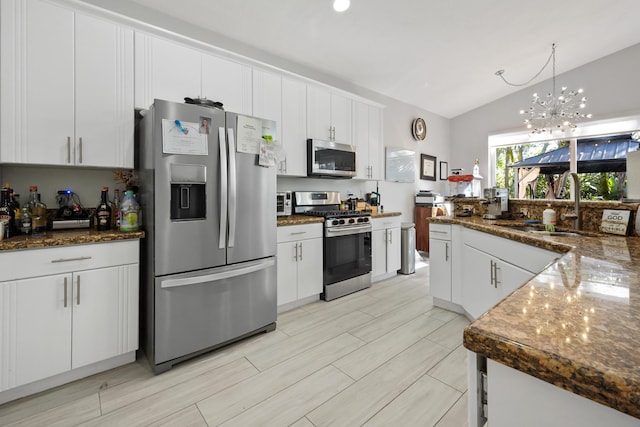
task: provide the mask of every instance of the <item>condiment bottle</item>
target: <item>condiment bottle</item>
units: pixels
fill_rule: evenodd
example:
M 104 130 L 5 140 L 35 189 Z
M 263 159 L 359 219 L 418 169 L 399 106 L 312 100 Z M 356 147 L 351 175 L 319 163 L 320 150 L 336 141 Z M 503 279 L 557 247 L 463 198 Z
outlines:
M 133 191 L 129 190 L 125 192 L 125 196 L 120 206 L 120 231 L 125 232 L 133 232 L 139 230 L 140 222 L 140 207 L 134 196 Z

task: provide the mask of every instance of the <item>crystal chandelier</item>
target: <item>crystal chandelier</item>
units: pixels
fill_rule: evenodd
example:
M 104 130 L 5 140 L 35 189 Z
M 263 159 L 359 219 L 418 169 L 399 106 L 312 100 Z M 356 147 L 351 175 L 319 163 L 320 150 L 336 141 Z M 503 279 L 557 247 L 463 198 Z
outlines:
M 507 81 L 504 76 L 504 70 L 499 70 L 495 74 L 503 79 L 508 84 L 514 86 L 523 86 L 528 84 L 534 79 L 539 76 L 551 60 L 553 73 L 552 82 L 552 92 L 548 92 L 543 98 L 534 92 L 530 108 L 520 110 L 520 114 L 526 117 L 524 122 L 532 134 L 551 134 L 555 131 L 564 132 L 577 129 L 576 122 L 593 116 L 583 112 L 586 107 L 586 99 L 583 95 L 583 89 L 571 90 L 563 86 L 558 94 L 556 90 L 555 44 L 553 44 L 551 55 L 540 71 L 531 79 L 527 82 L 522 84 L 514 84 Z

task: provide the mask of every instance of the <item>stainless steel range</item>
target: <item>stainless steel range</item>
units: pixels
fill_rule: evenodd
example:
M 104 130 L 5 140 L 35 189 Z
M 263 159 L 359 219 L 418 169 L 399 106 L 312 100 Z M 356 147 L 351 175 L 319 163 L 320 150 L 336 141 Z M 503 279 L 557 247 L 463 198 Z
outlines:
M 323 290 L 322 299 L 329 301 L 371 286 L 371 217 L 369 213 L 352 210 L 340 210 L 340 192 L 294 192 L 294 212 L 298 214 L 325 217 L 324 228 L 323 251 Z

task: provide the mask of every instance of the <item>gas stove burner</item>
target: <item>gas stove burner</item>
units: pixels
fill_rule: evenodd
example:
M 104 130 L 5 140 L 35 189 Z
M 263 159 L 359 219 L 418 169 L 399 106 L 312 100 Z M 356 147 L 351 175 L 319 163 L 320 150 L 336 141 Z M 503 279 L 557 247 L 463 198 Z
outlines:
M 371 215 L 365 212 L 353 210 L 339 210 L 309 210 L 301 213 L 310 216 L 315 216 L 327 218 L 332 218 L 357 217 Z

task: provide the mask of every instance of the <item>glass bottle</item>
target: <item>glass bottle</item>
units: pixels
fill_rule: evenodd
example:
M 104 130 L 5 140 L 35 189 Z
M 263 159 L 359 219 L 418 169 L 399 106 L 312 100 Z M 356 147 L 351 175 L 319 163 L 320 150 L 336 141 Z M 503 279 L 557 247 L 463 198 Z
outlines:
M 2 188 L 0 191 L 0 221 L 4 221 L 4 238 L 9 238 L 15 235 L 14 228 L 15 230 L 15 213 L 11 201 L 8 188 Z
M 28 206 L 24 206 L 21 210 L 21 217 L 20 230 L 23 234 L 27 234 L 27 235 L 31 234 L 32 230 L 32 218 L 30 210 Z
M 30 193 L 29 202 L 29 207 L 31 212 L 32 228 L 32 233 L 42 233 L 46 231 L 47 225 L 47 206 L 40 199 L 40 195 L 37 191 L 37 186 L 30 186 L 29 189 Z
M 111 225 L 113 229 L 119 229 L 120 221 L 120 207 L 121 201 L 120 203 L 119 189 L 115 188 L 114 191 L 114 195 L 113 200 L 111 204 L 112 208 L 112 221 Z
M 111 229 L 111 218 L 112 212 L 111 207 L 109 203 L 108 196 L 108 187 L 102 187 L 101 192 L 101 199 L 96 209 L 96 215 L 97 227 L 98 231 L 106 231 Z
M 14 190 L 11 188 L 9 188 L 9 193 L 10 201 L 12 205 L 14 211 L 15 219 L 15 225 L 14 230 L 16 234 L 21 234 L 22 216 L 22 212 L 20 207 L 19 198 L 19 194 L 15 194 Z
M 140 207 L 134 196 L 133 191 L 129 190 L 125 192 L 125 196 L 120 207 L 120 231 L 129 232 L 138 231 L 140 226 Z

